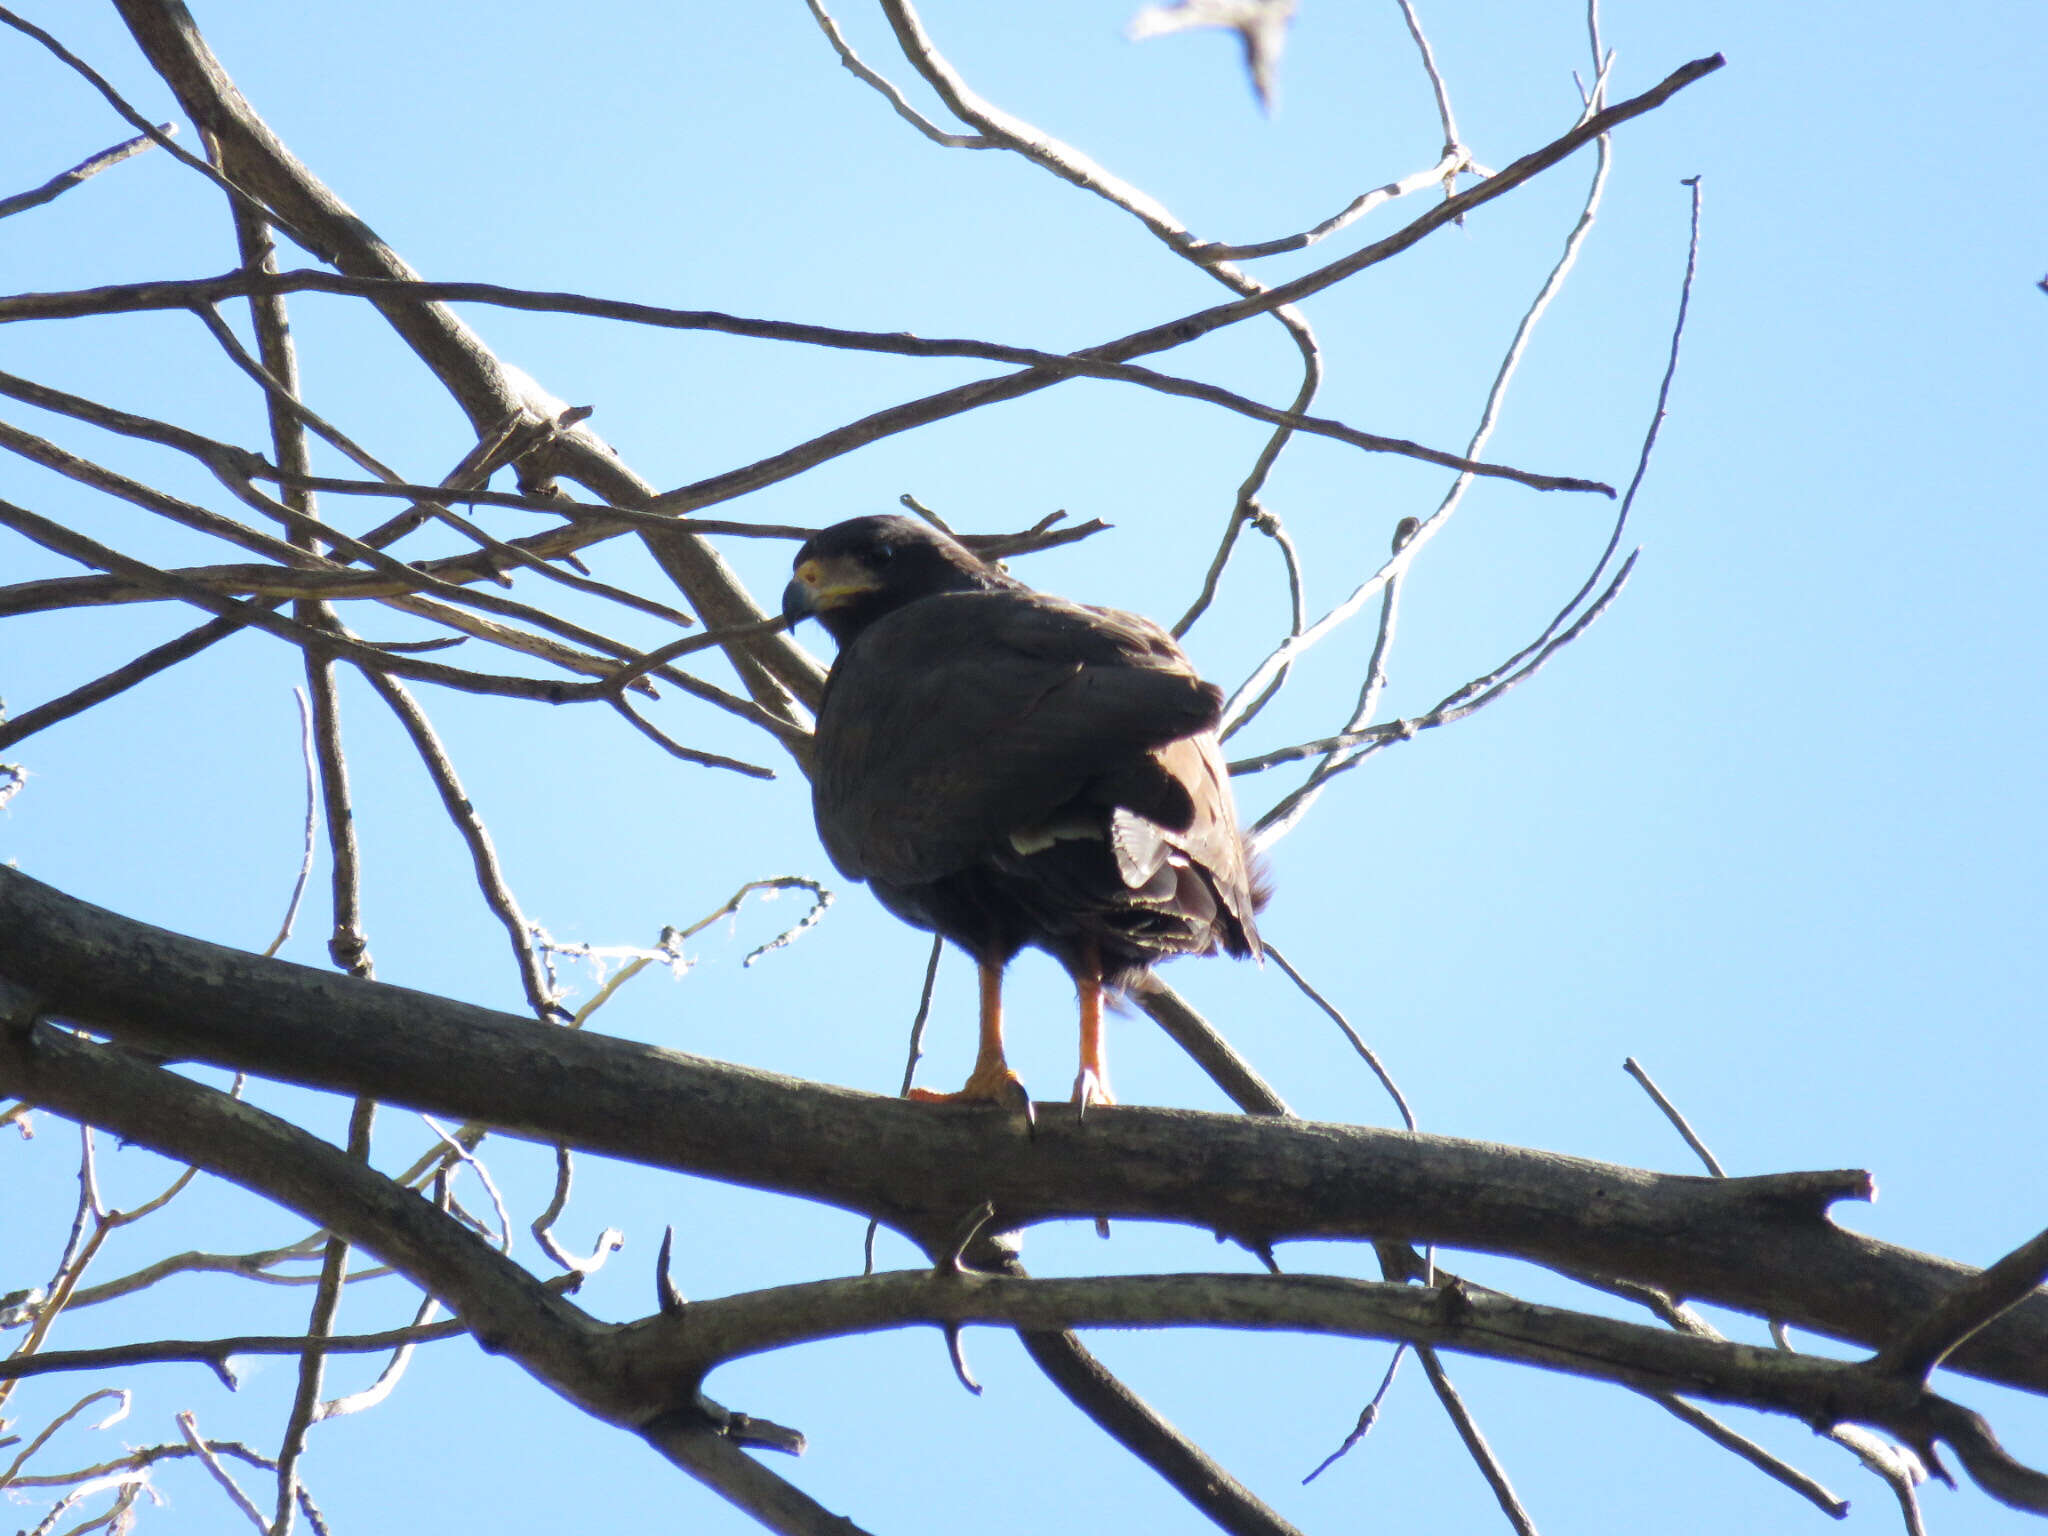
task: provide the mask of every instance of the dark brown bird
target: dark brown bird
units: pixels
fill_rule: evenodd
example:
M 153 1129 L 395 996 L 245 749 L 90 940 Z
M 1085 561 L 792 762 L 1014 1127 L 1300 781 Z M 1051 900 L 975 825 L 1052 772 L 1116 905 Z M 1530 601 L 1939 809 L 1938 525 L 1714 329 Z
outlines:
M 1129 987 L 1156 961 L 1182 954 L 1260 954 L 1254 914 L 1265 897 L 1239 829 L 1216 731 L 1222 701 L 1164 629 L 1136 615 L 1081 605 L 1030 589 L 949 536 L 910 518 L 877 515 L 844 522 L 817 534 L 799 550 L 782 609 L 791 620 L 816 616 L 839 644 L 816 724 L 812 788 L 817 828 L 829 855 L 846 878 L 867 882 L 890 912 L 959 946 L 980 966 L 980 1043 L 975 1069 L 956 1095 L 919 1091 L 918 1098 L 1009 1102 L 1023 1093 L 1003 1054 L 1000 984 L 1005 965 L 1032 944 L 1053 954 L 1075 979 L 1081 1008 L 1077 1104 L 1111 1103 L 1101 1032 L 1102 992 Z

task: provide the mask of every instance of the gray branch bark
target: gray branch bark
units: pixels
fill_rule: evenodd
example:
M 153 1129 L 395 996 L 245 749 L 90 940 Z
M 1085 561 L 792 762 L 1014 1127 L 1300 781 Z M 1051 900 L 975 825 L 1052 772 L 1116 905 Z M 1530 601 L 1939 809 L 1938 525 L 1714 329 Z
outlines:
M 1123 1107 L 1085 1121 L 1048 1111 L 1028 1139 L 1006 1117 L 940 1109 L 715 1062 L 642 1044 L 546 1028 L 513 1015 L 243 953 L 155 929 L 69 898 L 13 870 L 0 870 L 0 974 L 33 998 L 36 1009 L 158 1053 L 496 1125 L 517 1135 L 828 1203 L 882 1220 L 936 1251 L 973 1206 L 992 1199 L 1000 1227 L 1095 1215 L 1182 1221 L 1227 1234 L 1255 1250 L 1297 1237 L 1402 1240 L 1504 1254 L 1566 1270 L 1617 1276 L 1882 1349 L 1977 1273 L 1963 1266 L 1842 1230 L 1825 1216 L 1832 1201 L 1869 1195 L 1862 1172 L 1807 1172 L 1721 1180 L 1647 1172 L 1553 1154 L 1371 1128 Z M 2035 1292 L 1968 1339 L 1944 1362 L 1952 1369 L 2035 1391 L 2048 1390 L 2048 1293 Z M 16 1055 L 0 1072 L 0 1090 L 36 1099 Z

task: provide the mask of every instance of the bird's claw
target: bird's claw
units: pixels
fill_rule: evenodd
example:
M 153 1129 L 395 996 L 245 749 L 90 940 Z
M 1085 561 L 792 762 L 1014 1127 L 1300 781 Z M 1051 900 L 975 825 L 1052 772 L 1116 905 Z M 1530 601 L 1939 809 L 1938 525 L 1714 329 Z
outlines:
M 1089 1066 L 1083 1066 L 1078 1074 L 1074 1084 L 1071 1100 L 1077 1108 L 1077 1117 L 1084 1122 L 1090 1105 L 1112 1106 L 1116 1103 L 1104 1074 Z
M 1005 1066 L 992 1070 L 976 1069 L 960 1090 L 949 1092 L 917 1087 L 909 1089 L 907 1097 L 918 1102 L 961 1105 L 988 1104 L 1023 1113 L 1029 1122 L 1033 1116 L 1032 1104 L 1028 1091 L 1020 1078 Z

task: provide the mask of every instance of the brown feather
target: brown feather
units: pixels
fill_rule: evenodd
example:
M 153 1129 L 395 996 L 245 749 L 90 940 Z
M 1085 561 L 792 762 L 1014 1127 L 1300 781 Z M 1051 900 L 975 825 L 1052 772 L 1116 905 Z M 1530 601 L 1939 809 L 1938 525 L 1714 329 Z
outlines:
M 1187 953 L 1259 954 L 1254 916 L 1265 895 L 1239 829 L 1215 728 L 1222 698 L 1162 628 L 1133 614 L 1081 605 L 1031 590 L 938 532 L 905 518 L 863 518 L 825 531 L 801 550 L 785 607 L 818 613 L 842 645 L 817 719 L 813 801 L 820 835 L 837 868 L 868 883 L 889 909 L 999 967 L 1026 944 L 1048 949 L 1076 972 L 1096 965 L 1110 985 L 1127 984 L 1156 960 Z M 820 599 L 802 584 L 807 570 L 819 580 Z

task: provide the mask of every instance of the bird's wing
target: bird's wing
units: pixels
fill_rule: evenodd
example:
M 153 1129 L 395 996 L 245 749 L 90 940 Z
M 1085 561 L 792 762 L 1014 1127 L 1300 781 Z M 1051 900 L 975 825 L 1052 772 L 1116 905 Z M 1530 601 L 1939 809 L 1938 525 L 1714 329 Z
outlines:
M 813 792 L 820 833 L 836 865 L 851 878 L 910 884 L 926 882 L 981 862 L 1017 833 L 1040 826 L 1106 774 L 1120 781 L 1108 798 L 1185 831 L 1195 811 L 1169 774 L 1131 770 L 1149 750 L 1214 727 L 1221 700 L 1162 629 L 1136 616 L 1086 607 L 1032 592 L 949 593 L 913 602 L 870 627 L 850 644 L 834 669 L 818 724 Z
M 1175 852 L 1200 872 L 1201 884 L 1221 907 L 1224 920 L 1215 931 L 1224 948 L 1234 954 L 1257 954 L 1262 951 L 1253 916 L 1266 898 L 1262 877 L 1239 832 L 1225 761 L 1216 734 L 1207 732 L 1174 741 L 1145 754 L 1152 770 L 1186 797 L 1190 812 L 1183 824 L 1123 808 L 1113 811 L 1110 822 L 1112 848 L 1125 884 L 1135 889 L 1156 879 L 1161 868 L 1179 863 Z

